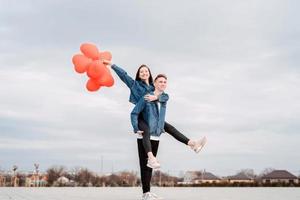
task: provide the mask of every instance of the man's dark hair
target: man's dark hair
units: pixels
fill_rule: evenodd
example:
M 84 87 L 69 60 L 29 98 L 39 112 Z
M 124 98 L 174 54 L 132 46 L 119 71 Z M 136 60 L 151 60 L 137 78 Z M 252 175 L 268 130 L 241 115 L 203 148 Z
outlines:
M 167 76 L 164 74 L 159 74 L 155 77 L 154 81 L 158 80 L 157 79 L 162 77 L 166 79 L 167 81 Z

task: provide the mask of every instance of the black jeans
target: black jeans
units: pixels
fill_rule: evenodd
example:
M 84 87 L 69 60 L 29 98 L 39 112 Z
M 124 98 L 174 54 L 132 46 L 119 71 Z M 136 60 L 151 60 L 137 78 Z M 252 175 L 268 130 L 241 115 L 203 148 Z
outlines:
M 169 133 L 172 136 L 177 140 L 183 143 L 184 144 L 188 145 L 188 143 L 190 139 L 188 138 L 180 132 L 174 127 L 170 124 L 165 121 L 165 125 L 164 126 L 165 132 Z
M 140 115 L 138 119 L 138 124 L 139 130 L 143 131 L 143 140 L 142 138 L 143 143 L 146 153 L 151 152 L 152 150 L 150 142 L 150 137 L 149 128 L 147 124 Z M 189 138 L 188 138 L 180 132 L 174 127 L 170 124 L 166 122 L 165 123 L 164 128 L 166 132 L 170 134 L 172 136 L 177 140 L 187 145 L 189 140 Z
M 150 186 L 152 175 L 152 169 L 148 167 L 147 166 L 147 159 L 148 157 L 146 151 L 145 151 L 142 139 L 137 139 L 138 150 L 139 156 L 140 170 L 141 178 L 143 193 L 150 192 Z M 157 141 L 151 140 L 150 143 L 151 143 L 153 155 L 156 156 L 157 154 L 159 143 L 159 141 Z

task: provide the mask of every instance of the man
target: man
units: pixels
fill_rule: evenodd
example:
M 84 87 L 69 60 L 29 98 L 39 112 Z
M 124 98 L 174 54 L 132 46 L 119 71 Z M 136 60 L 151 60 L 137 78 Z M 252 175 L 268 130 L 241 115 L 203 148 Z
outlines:
M 153 93 L 156 97 L 164 94 L 167 98 L 165 102 L 151 101 L 147 101 L 143 98 L 141 98 L 134 108 L 131 114 L 131 122 L 135 133 L 139 134 L 138 146 L 139 152 L 141 172 L 143 192 L 143 200 L 159 199 L 156 195 L 150 192 L 150 185 L 152 174 L 152 168 L 159 168 L 160 165 L 155 157 L 157 153 L 159 142 L 159 137 L 164 131 L 165 116 L 166 112 L 166 107 L 168 96 L 164 91 L 167 85 L 167 77 L 163 74 L 159 74 L 154 80 L 154 85 L 155 89 Z M 149 132 L 140 131 L 138 123 L 138 118 L 140 115 L 141 112 L 143 118 L 149 127 Z M 143 144 L 142 138 L 145 136 L 148 142 Z M 150 148 L 144 148 L 144 144 L 150 146 Z M 145 149 L 153 149 L 149 152 L 146 152 Z
M 158 137 L 164 132 L 165 115 L 166 111 L 166 106 L 168 98 L 168 95 L 163 91 L 166 89 L 167 83 L 167 79 L 166 75 L 162 74 L 158 74 L 154 81 L 154 85 L 155 89 L 153 93 L 155 96 L 159 96 L 163 94 L 167 97 L 167 98 L 165 102 L 152 101 L 146 101 L 144 98 L 140 99 L 131 113 L 131 122 L 135 133 L 141 133 L 138 127 L 138 117 L 141 112 L 142 114 L 144 119 L 147 123 L 149 127 L 149 131 L 151 136 Z
M 138 147 L 140 164 L 141 172 L 142 185 L 143 189 L 143 200 L 155 200 L 160 199 L 154 194 L 150 192 L 150 183 L 152 175 L 152 168 L 155 169 L 160 167 L 159 163 L 155 156 L 156 156 L 158 148 L 160 135 L 164 132 L 164 128 L 166 109 L 166 105 L 169 98 L 167 94 L 164 92 L 167 86 L 167 77 L 163 74 L 159 74 L 154 80 L 154 85 L 155 91 L 149 94 L 152 95 L 159 96 L 163 95 L 166 101 L 147 101 L 147 95 L 139 100 L 131 113 L 131 122 L 135 133 L 138 133 Z M 206 142 L 206 136 L 201 139 L 196 141 L 189 140 L 196 145 L 190 145 L 197 154 L 201 149 L 202 149 Z M 144 132 L 139 130 L 145 130 L 139 127 L 138 118 L 142 116 L 144 121 L 148 124 L 149 129 Z M 152 149 L 149 153 L 144 149 Z M 145 147 L 146 144 L 150 147 Z

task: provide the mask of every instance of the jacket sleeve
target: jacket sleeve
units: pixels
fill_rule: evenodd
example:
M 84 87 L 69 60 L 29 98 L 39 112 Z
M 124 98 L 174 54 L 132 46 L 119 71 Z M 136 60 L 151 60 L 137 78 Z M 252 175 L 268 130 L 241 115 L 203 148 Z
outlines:
M 116 73 L 123 82 L 130 88 L 131 88 L 134 83 L 134 79 L 133 81 L 132 77 L 129 76 L 126 71 L 114 64 L 111 67 Z
M 146 104 L 144 99 L 142 97 L 137 104 L 135 106 L 131 113 L 131 123 L 133 127 L 134 132 L 137 133 L 138 129 L 139 131 L 138 124 L 138 117 L 139 115 L 143 110 L 144 109 Z
M 166 93 L 162 93 L 162 94 L 158 96 L 158 100 L 160 103 L 164 103 L 168 101 L 169 99 L 169 95 Z

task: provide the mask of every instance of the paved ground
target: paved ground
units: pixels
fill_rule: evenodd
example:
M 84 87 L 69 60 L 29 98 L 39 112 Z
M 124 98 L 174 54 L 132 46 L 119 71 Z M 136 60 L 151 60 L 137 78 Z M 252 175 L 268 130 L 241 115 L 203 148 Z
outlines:
M 167 200 L 188 200 L 192 199 L 201 200 L 274 200 L 300 200 L 300 188 L 152 188 L 152 192 L 163 197 Z M 137 200 L 141 199 L 141 188 L 121 188 L 117 187 L 113 188 L 44 188 L 10 188 L 2 187 L 0 190 L 0 200 L 83 200 Z

